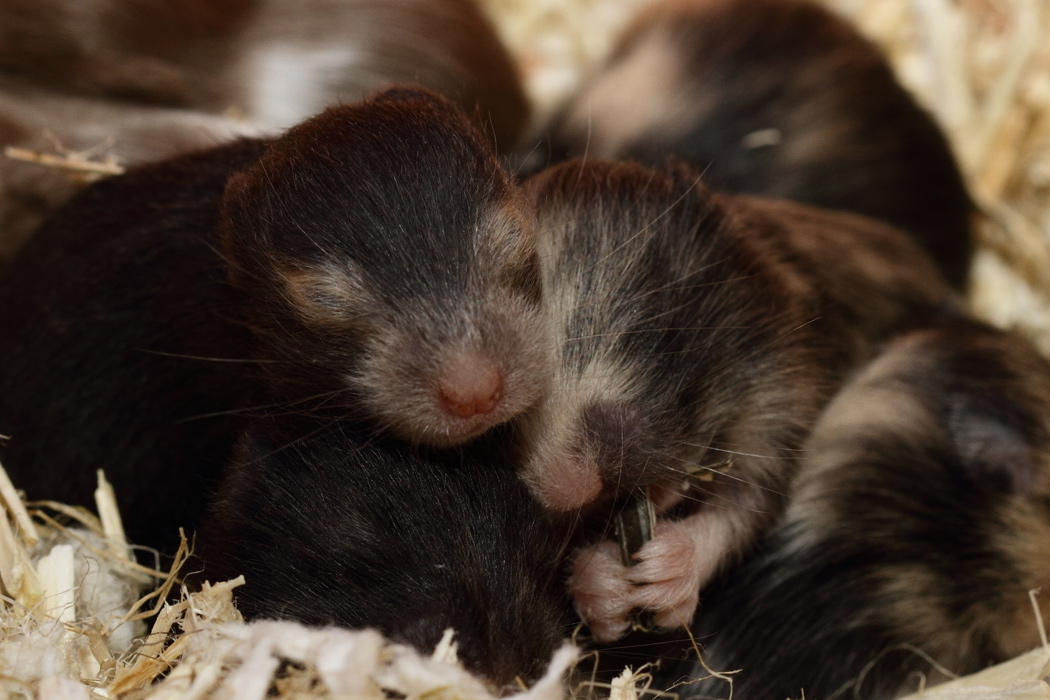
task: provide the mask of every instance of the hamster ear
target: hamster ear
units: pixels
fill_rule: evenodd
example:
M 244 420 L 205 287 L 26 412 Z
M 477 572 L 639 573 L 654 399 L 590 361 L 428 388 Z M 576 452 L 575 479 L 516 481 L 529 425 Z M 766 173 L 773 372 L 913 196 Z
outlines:
M 1009 410 L 999 411 L 987 406 L 978 406 L 969 402 L 963 402 L 952 406 L 948 420 L 948 429 L 952 443 L 967 470 L 977 479 L 988 480 L 993 488 L 1003 488 L 1011 493 L 1030 494 L 1037 487 L 1038 475 L 1038 463 L 1037 448 L 1024 432 L 1023 412 Z
M 220 242 L 222 253 L 232 274 L 236 277 L 236 270 L 243 264 L 242 255 L 238 253 L 245 248 L 244 238 L 253 238 L 259 235 L 249 218 L 249 213 L 252 209 L 251 179 L 247 173 L 239 172 L 228 178 L 221 205 Z
M 221 207 L 223 219 L 226 225 L 226 229 L 239 227 L 238 225 L 243 223 L 242 219 L 249 199 L 250 179 L 245 172 L 238 172 L 230 177 L 227 181 L 223 195 Z

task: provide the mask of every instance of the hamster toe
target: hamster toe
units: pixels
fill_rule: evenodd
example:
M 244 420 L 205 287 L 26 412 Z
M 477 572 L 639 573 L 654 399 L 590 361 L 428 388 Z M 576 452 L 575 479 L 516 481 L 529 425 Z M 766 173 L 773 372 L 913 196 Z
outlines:
M 579 550 L 573 561 L 570 588 L 578 614 L 589 626 L 596 639 L 603 642 L 613 641 L 623 635 L 628 629 L 628 615 L 635 606 L 631 598 L 633 586 L 627 579 L 627 569 L 621 562 L 618 544 L 609 541 Z
M 654 538 L 643 546 L 635 556 L 639 563 L 627 570 L 627 578 L 634 587 L 630 597 L 634 606 L 654 610 L 657 614 L 656 623 L 662 627 L 677 627 L 689 624 L 696 609 L 700 587 L 714 571 L 714 565 L 708 562 L 689 527 L 688 521 L 670 522 L 658 522 Z

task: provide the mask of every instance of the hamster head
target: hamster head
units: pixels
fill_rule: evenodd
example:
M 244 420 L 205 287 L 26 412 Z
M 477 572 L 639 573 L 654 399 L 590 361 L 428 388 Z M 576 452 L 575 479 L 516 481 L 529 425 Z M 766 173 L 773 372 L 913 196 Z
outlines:
M 551 390 L 520 421 L 522 475 L 540 501 L 553 510 L 570 511 L 647 485 L 675 490 L 737 453 L 774 457 L 798 442 L 805 418 L 816 411 L 808 392 L 816 383 L 806 376 L 806 315 L 773 266 L 752 248 L 718 197 L 701 185 L 696 170 L 675 164 L 656 171 L 635 164 L 571 161 L 531 177 L 524 187 L 537 209 L 544 260 L 544 299 L 554 326 L 557 354 Z M 781 461 L 756 459 L 731 477 L 751 481 Z
M 283 399 L 341 407 L 359 407 L 403 439 L 435 445 L 457 445 L 512 417 L 533 403 L 548 383 L 550 336 L 541 307 L 541 289 L 535 227 L 526 203 L 474 126 L 448 101 L 418 89 L 391 89 L 360 105 L 334 107 L 277 138 L 257 164 L 230 179 L 224 201 L 224 249 L 233 283 L 249 297 L 249 320 L 266 349 L 261 359 L 273 367 L 273 382 L 284 387 Z

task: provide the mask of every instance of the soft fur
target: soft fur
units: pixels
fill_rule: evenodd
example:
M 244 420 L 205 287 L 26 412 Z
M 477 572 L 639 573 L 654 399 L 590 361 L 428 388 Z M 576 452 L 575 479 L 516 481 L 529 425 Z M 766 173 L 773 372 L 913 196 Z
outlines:
M 255 421 L 248 429 L 198 536 L 205 580 L 221 580 L 243 573 L 247 583 L 237 591 L 238 608 L 249 618 L 288 618 L 312 624 L 375 628 L 428 654 L 448 627 L 455 630 L 460 660 L 497 686 L 519 689 L 513 679 L 536 680 L 569 631 L 567 599 L 560 570 L 559 545 L 542 511 L 503 460 L 495 440 L 465 452 L 420 452 L 405 444 L 373 438 L 371 428 L 346 422 L 311 422 L 280 418 Z
M 407 88 L 392 90 L 362 105 L 335 108 L 271 141 L 245 141 L 129 172 L 91 187 L 44 226 L 0 278 L 0 432 L 9 437 L 0 458 L 28 494 L 90 505 L 95 469 L 103 468 L 117 486 L 132 542 L 156 546 L 170 545 L 179 525 L 195 524 L 217 472 L 230 455 L 239 415 L 254 410 L 297 412 L 325 410 L 375 418 L 379 432 L 389 428 L 413 440 L 451 444 L 464 441 L 530 405 L 546 384 L 550 349 L 541 312 L 534 236 L 520 199 L 482 137 L 454 106 L 433 94 Z M 489 413 L 463 418 L 445 411 L 431 379 L 441 377 L 443 352 L 465 346 L 484 352 L 502 370 L 502 401 Z
M 895 341 L 829 404 L 806 444 L 784 521 L 764 540 L 758 556 L 704 592 L 694 632 L 709 668 L 741 671 L 733 677 L 733 697 L 743 700 L 798 698 L 817 700 L 858 696 L 878 700 L 917 690 L 920 672 L 930 683 L 945 678 L 927 659 L 956 674 L 971 673 L 1039 645 L 1039 634 L 1027 591 L 1050 585 L 1050 366 L 1026 341 L 972 322 L 959 320 L 912 333 Z M 690 647 L 680 649 L 691 661 L 667 666 L 657 685 L 706 676 Z M 711 679 L 679 688 L 685 697 L 725 697 L 729 687 Z M 1044 617 L 1050 613 L 1050 602 L 1041 594 L 1038 599 Z
M 714 189 L 778 197 L 866 215 L 907 230 L 929 252 L 951 283 L 960 288 L 965 281 L 972 251 L 969 219 L 973 208 L 947 140 L 931 118 L 897 82 L 882 53 L 851 26 L 817 4 L 803 0 L 665 0 L 647 8 L 625 32 L 606 63 L 547 126 L 553 161 L 576 155 L 633 159 L 657 166 L 672 154 L 702 168 L 705 182 Z
M 359 101 L 369 93 L 393 83 L 414 83 L 448 96 L 470 114 L 476 111 L 501 147 L 511 148 L 528 117 L 528 107 L 516 68 L 491 24 L 471 0 L 11 0 L 0 4 L 0 71 L 61 92 L 118 98 L 222 113 L 230 109 L 269 128 L 287 128 L 335 103 Z
M 904 234 L 861 217 L 812 209 L 798 204 L 719 195 L 702 186 L 697 170 L 680 164 L 654 170 L 632 164 L 574 161 L 546 170 L 525 183 L 536 209 L 543 234 L 544 294 L 560 351 L 550 392 L 520 420 L 523 476 L 538 498 L 551 509 L 572 514 L 587 511 L 600 529 L 619 498 L 644 487 L 666 517 L 657 524 L 656 537 L 636 554 L 637 565 L 625 568 L 611 542 L 586 548 L 577 555 L 572 584 L 578 608 L 600 640 L 622 635 L 632 608 L 654 608 L 660 626 L 678 626 L 691 619 L 699 588 L 728 560 L 746 548 L 774 515 L 808 429 L 847 371 L 868 356 L 877 341 L 937 315 L 953 299 L 949 288 L 916 245 Z

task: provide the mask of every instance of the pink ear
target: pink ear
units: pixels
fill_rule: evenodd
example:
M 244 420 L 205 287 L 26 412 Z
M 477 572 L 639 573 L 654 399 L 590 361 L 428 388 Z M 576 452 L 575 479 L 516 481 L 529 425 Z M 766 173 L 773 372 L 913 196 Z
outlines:
M 246 172 L 238 172 L 227 180 L 221 206 L 221 245 L 223 256 L 226 260 L 232 275 L 240 263 L 236 262 L 240 257 L 237 253 L 238 249 L 243 247 L 242 239 L 246 229 L 250 232 L 250 227 L 245 218 L 245 214 L 248 210 L 251 199 L 251 179 Z
M 252 198 L 250 190 L 251 186 L 251 179 L 246 172 L 238 172 L 230 177 L 226 184 L 221 207 L 224 224 L 224 240 L 228 237 L 231 229 L 239 229 L 244 223 L 243 218 Z
M 247 196 L 247 190 L 249 186 L 249 178 L 245 172 L 237 172 L 228 179 L 225 188 L 223 199 L 224 210 L 228 210 L 232 203 L 242 202 Z

